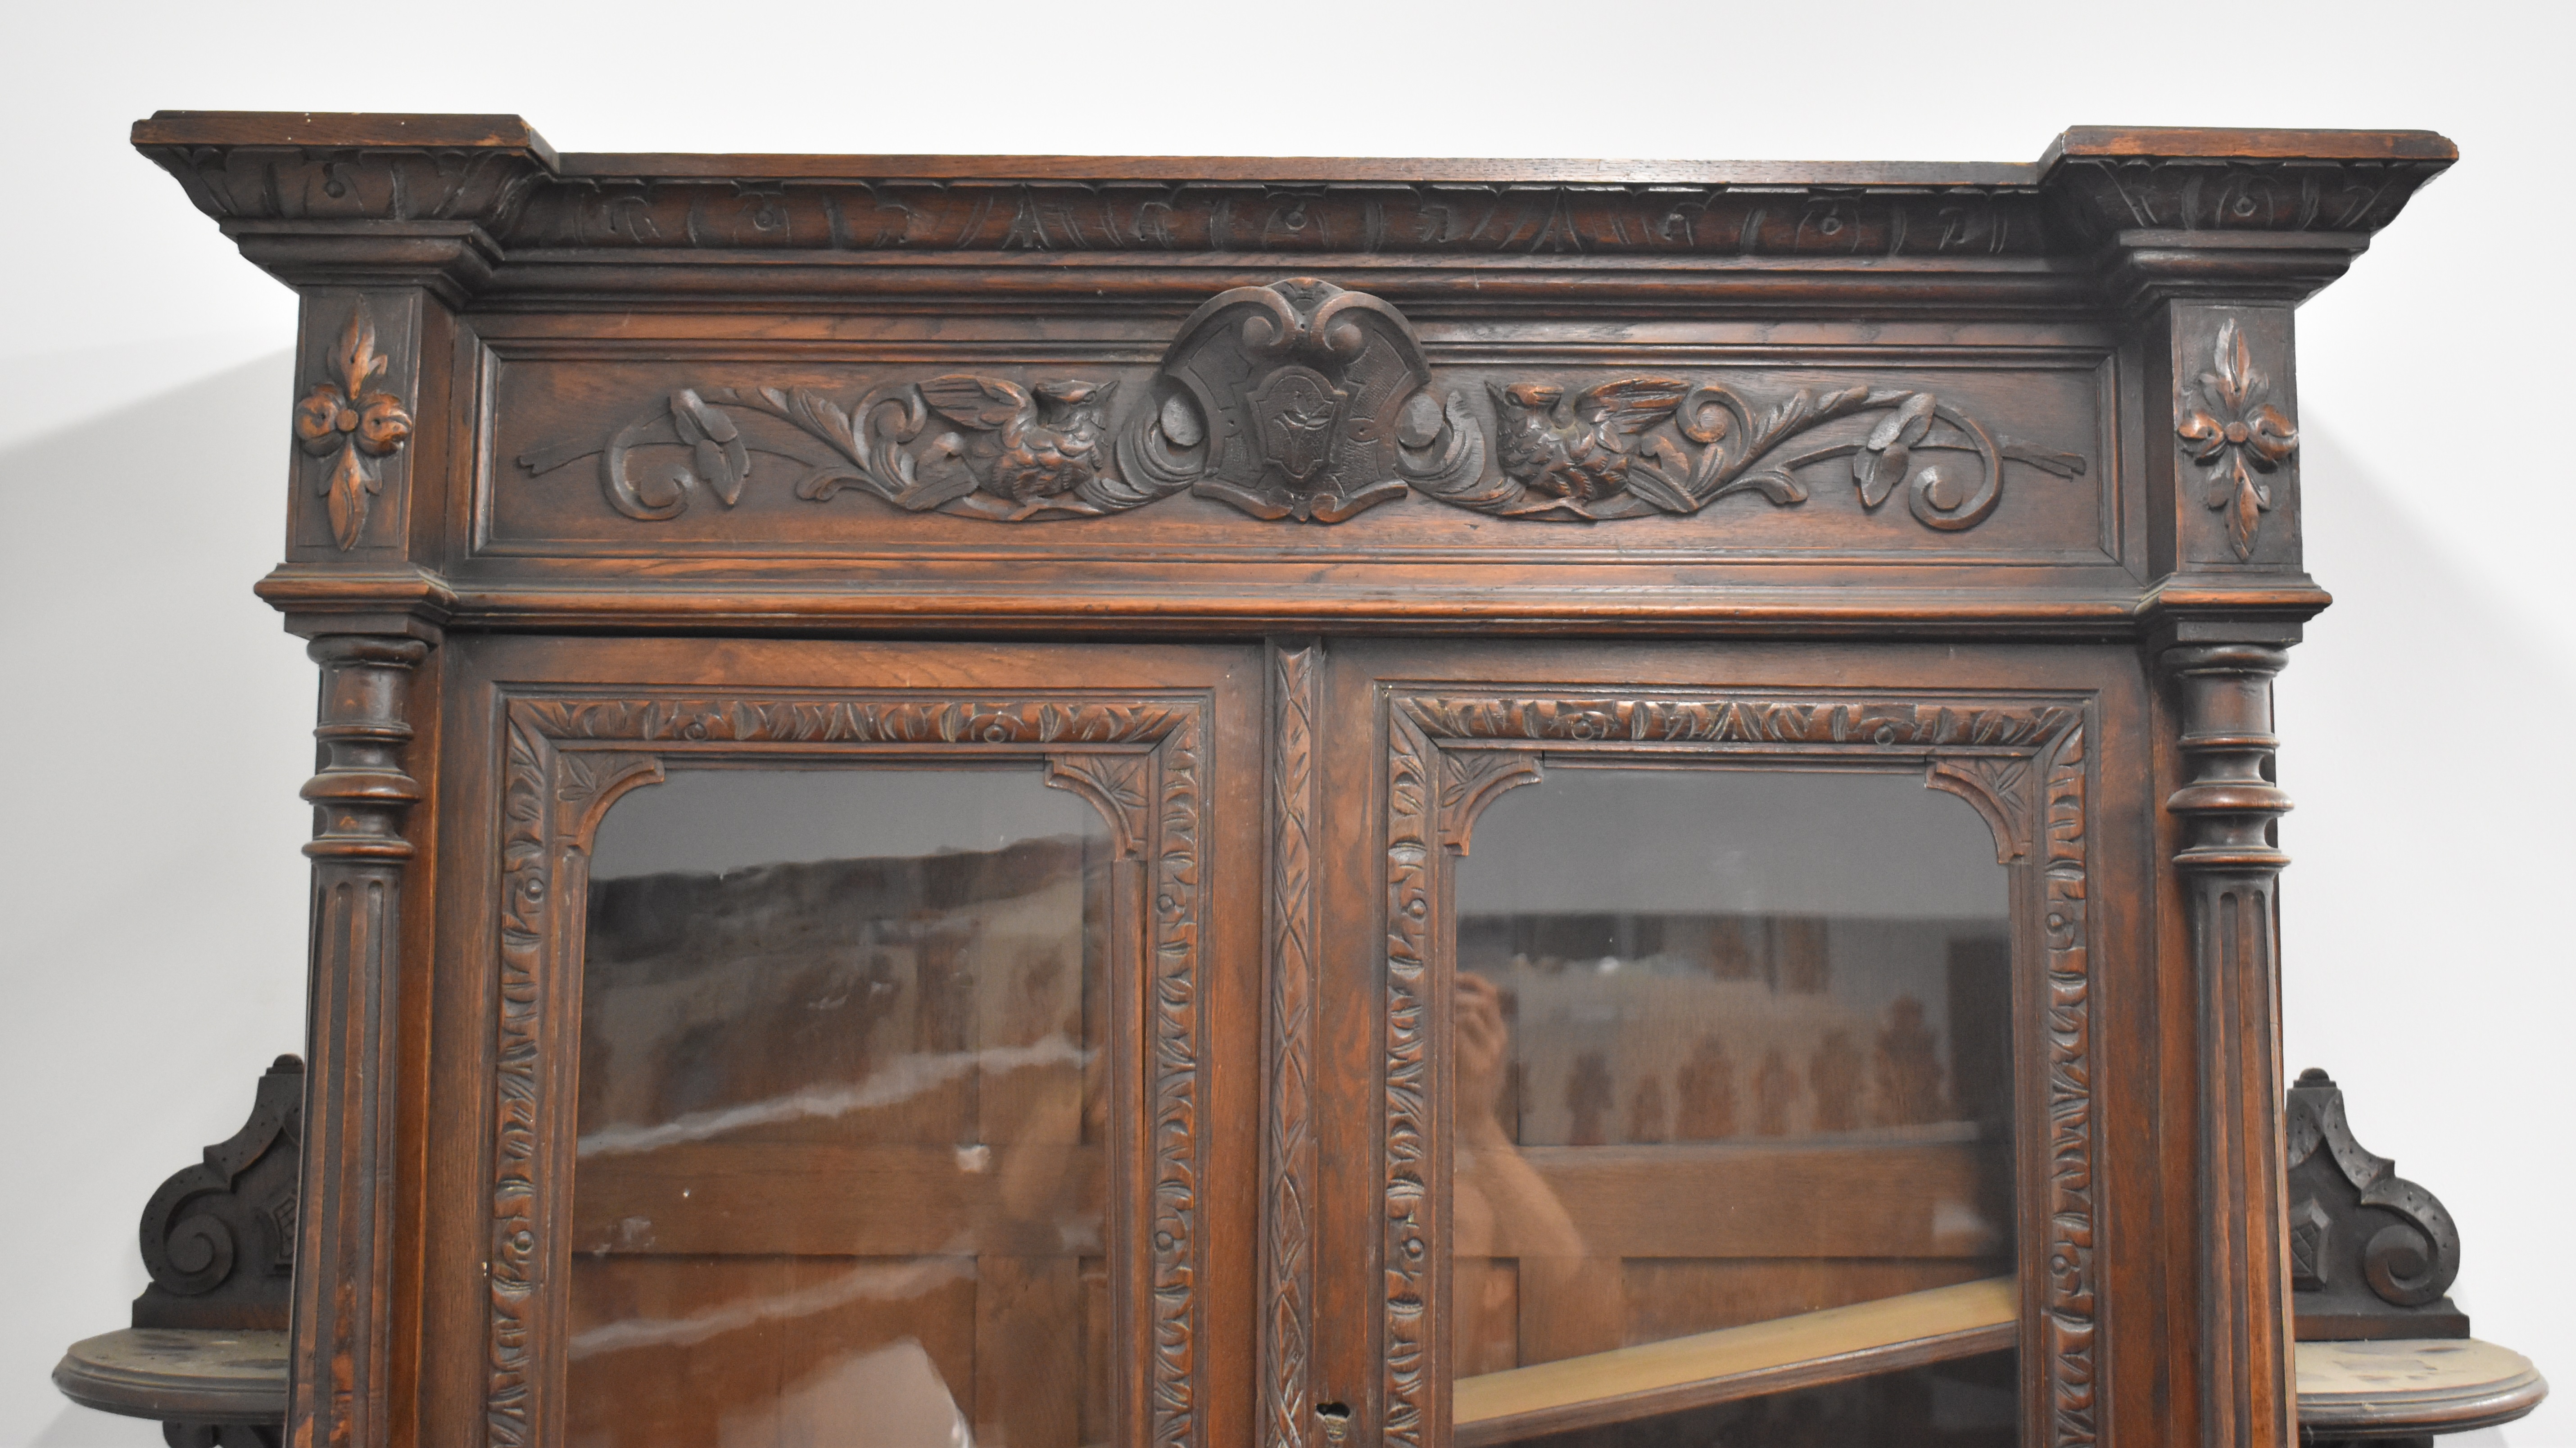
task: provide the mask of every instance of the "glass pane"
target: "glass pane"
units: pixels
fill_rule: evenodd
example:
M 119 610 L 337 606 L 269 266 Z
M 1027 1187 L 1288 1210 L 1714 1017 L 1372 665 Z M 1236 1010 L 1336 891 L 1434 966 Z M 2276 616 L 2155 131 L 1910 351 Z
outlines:
M 1742 1399 L 1773 1370 L 1924 1337 L 1974 1327 L 1961 1353 L 2008 1346 L 2013 1302 L 2009 881 L 1981 815 L 1919 776 L 1827 771 L 1559 767 L 1489 806 L 1456 870 L 1451 1340 L 1462 1441 L 1509 1441 L 1511 1423 L 1591 1418 L 1586 1442 L 1709 1441 L 1690 1423 L 1770 1442 L 1790 1415 L 1821 1413 L 1834 1443 L 2011 1441 L 2009 1411 L 1984 1435 L 1926 1437 L 1928 1417 L 1889 1437 L 1909 1402 L 1982 1402 L 1944 1377 L 1870 1379 L 1797 1406 L 1733 1403 L 1625 1422 L 1606 1399 L 1727 1378 Z
M 1109 848 L 1098 812 L 1029 769 L 696 770 L 629 794 L 604 820 L 594 854 L 583 981 L 568 1420 L 575 1445 L 1075 1448 L 1109 1439 L 1109 1288 L 1104 1237 Z

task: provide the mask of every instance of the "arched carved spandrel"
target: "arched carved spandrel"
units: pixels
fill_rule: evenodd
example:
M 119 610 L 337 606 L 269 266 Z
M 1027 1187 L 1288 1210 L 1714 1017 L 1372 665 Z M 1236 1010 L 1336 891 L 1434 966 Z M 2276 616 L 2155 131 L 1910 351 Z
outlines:
M 1095 806 L 1112 828 L 1117 858 L 1136 859 L 1149 833 L 1147 763 L 1137 754 L 1072 753 L 1047 756 L 1047 785 L 1080 795 Z
M 1969 756 L 1936 759 L 1927 767 L 1926 786 L 1954 794 L 1976 808 L 1994 834 L 1997 864 L 2011 864 L 2028 852 L 2029 787 L 2032 773 L 2029 761 L 2007 757 Z

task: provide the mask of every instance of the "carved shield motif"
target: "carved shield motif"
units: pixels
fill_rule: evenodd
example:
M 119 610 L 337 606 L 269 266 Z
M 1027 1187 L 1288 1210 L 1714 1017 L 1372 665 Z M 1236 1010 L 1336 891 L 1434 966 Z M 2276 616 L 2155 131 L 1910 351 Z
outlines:
M 1247 396 L 1263 458 L 1283 472 L 1292 484 L 1305 485 L 1329 459 L 1347 393 L 1333 387 L 1324 376 L 1304 366 L 1283 367 Z
M 1194 313 L 1166 353 L 1148 406 L 1135 410 L 1117 445 L 1121 476 L 1150 493 L 1188 488 L 1262 517 L 1336 522 L 1406 493 L 1410 482 L 1456 483 L 1481 471 L 1484 453 L 1472 419 L 1459 407 L 1446 414 L 1428 394 L 1430 371 L 1415 332 L 1395 308 L 1376 298 L 1308 278 L 1224 291 Z

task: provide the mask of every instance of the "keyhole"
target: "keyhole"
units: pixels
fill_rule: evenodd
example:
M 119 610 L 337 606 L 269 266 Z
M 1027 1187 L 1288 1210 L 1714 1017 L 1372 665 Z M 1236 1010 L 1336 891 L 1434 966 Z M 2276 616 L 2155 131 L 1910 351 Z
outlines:
M 1330 1443 L 1339 1444 L 1345 1441 L 1349 1430 L 1350 1411 L 1347 1405 L 1339 1401 L 1328 1401 L 1316 1405 L 1316 1414 L 1323 1427 L 1327 1439 Z

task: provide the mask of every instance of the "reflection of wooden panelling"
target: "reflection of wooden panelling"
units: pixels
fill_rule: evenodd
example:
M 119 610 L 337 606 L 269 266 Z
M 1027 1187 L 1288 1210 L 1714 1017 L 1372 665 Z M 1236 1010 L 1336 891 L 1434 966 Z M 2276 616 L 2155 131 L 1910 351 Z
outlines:
M 1975 1142 L 1943 1141 L 1831 1147 L 1704 1145 L 1523 1149 L 1528 1162 L 1574 1216 L 1576 1227 L 1594 1256 L 1632 1258 L 1707 1257 L 1978 1257 L 2000 1249 L 1999 1226 L 1977 1216 L 1981 1155 Z
M 574 1241 L 581 1252 L 906 1255 L 941 1254 L 1066 1257 L 1099 1253 L 1102 1153 L 1098 1146 L 996 1146 L 965 1152 L 942 1146 L 837 1147 L 796 1144 L 703 1142 L 629 1155 L 604 1155 L 581 1161 L 576 1181 Z

